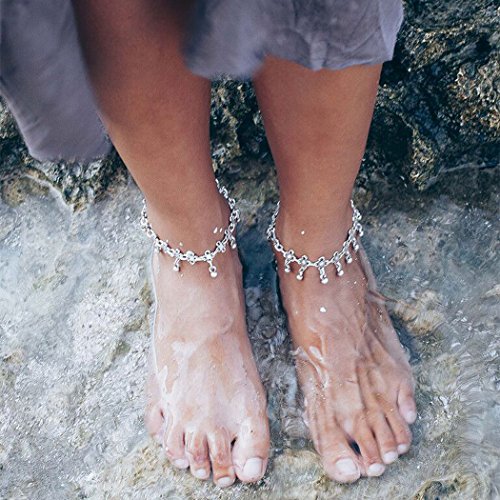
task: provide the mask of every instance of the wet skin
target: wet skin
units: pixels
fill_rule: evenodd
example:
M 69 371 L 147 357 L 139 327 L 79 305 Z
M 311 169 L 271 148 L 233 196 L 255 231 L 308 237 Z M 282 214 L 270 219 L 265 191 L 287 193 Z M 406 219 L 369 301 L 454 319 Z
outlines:
M 411 441 L 409 425 L 417 418 L 413 394 L 414 384 L 409 363 L 388 315 L 383 298 L 377 291 L 374 278 L 366 255 L 361 247 L 351 264 L 344 266 L 345 275 L 338 278 L 330 268 L 329 284 L 321 284 L 316 270 L 307 270 L 303 281 L 296 280 L 295 273 L 285 273 L 281 261 L 279 267 L 280 288 L 284 307 L 287 313 L 288 324 L 295 348 L 296 369 L 305 401 L 305 419 L 316 449 L 320 455 L 326 472 L 333 479 L 340 482 L 353 482 L 363 475 L 380 476 L 386 467 L 409 449 Z
M 209 277 L 208 266 L 183 264 L 179 273 L 172 271 L 172 259 L 162 254 L 153 254 L 152 270 L 157 302 L 155 319 L 148 407 L 146 413 L 146 424 L 150 433 L 163 445 L 167 456 L 174 466 L 183 469 L 189 467 L 192 474 L 199 479 L 209 479 L 211 474 L 214 482 L 221 487 L 229 486 L 238 478 L 244 482 L 258 481 L 265 474 L 269 448 L 269 433 L 265 394 L 256 367 L 246 329 L 244 301 L 241 276 L 241 267 L 236 250 L 229 250 L 215 258 L 219 276 L 215 279 Z

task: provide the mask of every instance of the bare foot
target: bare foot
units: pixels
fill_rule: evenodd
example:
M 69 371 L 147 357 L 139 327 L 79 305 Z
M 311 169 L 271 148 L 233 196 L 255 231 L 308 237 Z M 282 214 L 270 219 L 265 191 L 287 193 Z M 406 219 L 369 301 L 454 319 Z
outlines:
M 326 472 L 332 479 L 342 482 L 356 481 L 361 475 L 380 476 L 388 465 L 409 449 L 411 438 L 409 426 L 415 419 L 414 384 L 409 363 L 388 315 L 383 298 L 377 291 L 371 267 L 361 247 L 352 263 L 344 266 L 345 273 L 342 277 L 334 276 L 334 271 L 329 270 L 329 284 L 321 284 L 317 270 L 307 269 L 302 282 L 295 278 L 296 271 L 285 275 L 282 261 L 278 260 L 281 293 L 290 331 L 296 350 L 296 366 L 306 405 L 305 416 L 316 449 L 320 455 Z M 308 255 L 314 258 L 340 247 L 347 233 L 341 230 L 330 242 L 318 242 Z M 290 246 L 295 249 L 294 240 L 301 242 L 296 231 L 286 231 L 278 222 L 278 233 L 286 247 Z M 349 227 L 349 220 L 342 227 Z M 308 242 L 303 241 L 304 251 Z
M 242 288 L 241 267 L 236 251 L 229 250 L 215 258 L 219 276 L 215 279 L 210 277 L 207 266 L 203 264 L 190 265 L 184 262 L 179 273 L 172 272 L 173 260 L 162 254 L 154 254 L 152 265 L 157 302 L 154 329 L 152 371 L 149 402 L 146 414 L 146 424 L 150 433 L 163 444 L 166 453 L 173 465 L 181 469 L 189 467 L 193 475 L 200 479 L 209 479 L 211 470 L 215 484 L 223 487 L 231 485 L 237 476 L 243 482 L 258 481 L 265 473 L 268 458 L 269 434 L 265 395 L 254 360 L 246 329 L 244 300 Z

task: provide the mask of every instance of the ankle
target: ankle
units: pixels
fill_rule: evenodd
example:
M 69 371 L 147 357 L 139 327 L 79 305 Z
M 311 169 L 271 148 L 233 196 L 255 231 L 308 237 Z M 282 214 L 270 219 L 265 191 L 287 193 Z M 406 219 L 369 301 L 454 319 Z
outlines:
M 229 223 L 229 215 L 231 211 L 226 200 L 219 193 L 207 204 L 197 204 L 193 207 L 183 206 L 184 210 L 163 205 L 159 206 L 146 200 L 149 221 L 156 234 L 163 240 L 167 241 L 173 247 L 185 251 L 190 250 L 196 253 L 202 253 L 215 247 L 216 242 L 222 238 L 223 234 Z
M 352 217 L 353 213 L 349 199 L 347 202 L 326 210 L 311 210 L 307 211 L 301 210 L 300 206 L 291 208 L 281 205 L 276 224 L 276 233 L 285 248 L 293 248 L 297 255 L 305 255 L 314 260 L 322 256 L 330 255 L 335 251 L 340 249 L 352 224 Z

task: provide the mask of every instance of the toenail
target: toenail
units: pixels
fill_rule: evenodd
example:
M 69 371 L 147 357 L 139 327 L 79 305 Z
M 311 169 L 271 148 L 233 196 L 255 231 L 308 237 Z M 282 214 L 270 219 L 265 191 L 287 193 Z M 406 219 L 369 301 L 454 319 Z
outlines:
M 189 466 L 189 462 L 185 459 L 177 459 L 173 461 L 173 463 L 176 467 L 181 469 L 185 469 Z
M 385 467 L 381 464 L 376 463 L 369 466 L 367 472 L 369 476 L 380 476 L 385 471 Z
M 350 476 L 359 473 L 359 469 L 353 461 L 353 460 L 349 459 L 345 458 L 347 459 L 341 459 L 336 462 L 336 467 L 339 473 L 344 474 L 342 475 Z
M 410 447 L 406 444 L 399 444 L 397 448 L 397 450 L 399 454 L 403 454 L 407 452 L 409 448 Z
M 193 475 L 197 478 L 200 479 L 204 479 L 208 478 L 208 474 L 209 475 L 206 469 L 196 469 L 193 471 Z
M 415 422 L 417 415 L 416 411 L 410 410 L 406 412 L 406 419 L 409 424 L 410 422 L 410 424 Z
M 263 463 L 262 459 L 258 458 L 251 458 L 246 461 L 243 469 L 242 474 L 246 478 L 254 478 L 259 477 L 262 473 L 262 467 Z
M 383 460 L 385 464 L 390 464 L 394 462 L 398 457 L 398 453 L 395 451 L 391 451 L 386 453 L 383 455 Z
M 225 476 L 227 477 L 223 477 L 217 480 L 217 485 L 222 488 L 230 486 L 233 482 L 234 482 L 232 478 Z

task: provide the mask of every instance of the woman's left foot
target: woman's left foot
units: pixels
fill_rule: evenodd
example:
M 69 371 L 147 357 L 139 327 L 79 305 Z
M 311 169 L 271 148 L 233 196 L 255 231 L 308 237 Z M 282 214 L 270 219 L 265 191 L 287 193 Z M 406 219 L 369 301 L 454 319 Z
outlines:
M 305 418 L 316 449 L 320 455 L 326 472 L 331 478 L 340 482 L 353 482 L 362 475 L 379 477 L 387 466 L 408 450 L 412 439 L 409 425 L 416 420 L 416 408 L 414 400 L 414 384 L 409 363 L 388 315 L 383 298 L 376 290 L 373 274 L 364 251 L 361 247 L 350 265 L 345 265 L 343 277 L 333 276 L 335 269 L 328 269 L 330 276 L 328 284 L 321 284 L 317 270 L 308 268 L 302 282 L 295 279 L 296 269 L 286 275 L 280 255 L 277 262 L 283 303 L 288 319 L 288 324 L 295 348 L 296 366 L 305 402 Z M 340 239 L 335 246 L 328 246 L 325 241 L 318 246 L 319 254 L 314 256 L 314 247 L 309 255 L 316 258 L 325 253 L 325 248 L 338 249 L 344 240 Z M 278 233 L 284 244 L 290 241 L 292 248 L 299 235 L 281 233 L 278 219 Z

